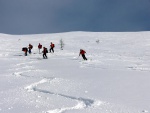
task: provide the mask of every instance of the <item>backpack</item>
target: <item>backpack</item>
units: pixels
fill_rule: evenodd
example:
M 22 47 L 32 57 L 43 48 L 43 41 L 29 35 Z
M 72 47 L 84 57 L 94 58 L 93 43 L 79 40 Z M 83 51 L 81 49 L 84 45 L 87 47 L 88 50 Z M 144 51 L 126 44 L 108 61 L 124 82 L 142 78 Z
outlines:
M 51 44 L 51 47 L 54 48 L 55 46 L 55 44 Z
M 48 53 L 48 51 L 46 47 L 45 50 L 46 48 L 46 53 Z
M 22 50 L 23 51 L 28 51 L 27 47 L 23 47 Z

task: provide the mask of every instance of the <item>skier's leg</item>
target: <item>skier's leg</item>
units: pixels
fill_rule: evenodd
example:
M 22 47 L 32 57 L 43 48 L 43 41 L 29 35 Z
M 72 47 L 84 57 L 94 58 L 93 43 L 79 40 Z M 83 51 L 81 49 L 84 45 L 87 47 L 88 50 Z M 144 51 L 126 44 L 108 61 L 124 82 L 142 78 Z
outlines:
M 27 52 L 25 52 L 25 56 L 27 56 Z
M 82 55 L 82 57 L 85 61 L 84 56 L 84 55 Z
M 82 56 L 84 60 L 88 60 L 87 59 L 84 54 Z
M 54 49 L 52 48 L 53 53 L 54 53 Z
M 31 49 L 29 49 L 29 54 L 31 54 Z
M 86 60 L 87 60 L 86 56 L 85 59 Z
M 84 59 L 87 60 L 86 56 L 84 54 Z

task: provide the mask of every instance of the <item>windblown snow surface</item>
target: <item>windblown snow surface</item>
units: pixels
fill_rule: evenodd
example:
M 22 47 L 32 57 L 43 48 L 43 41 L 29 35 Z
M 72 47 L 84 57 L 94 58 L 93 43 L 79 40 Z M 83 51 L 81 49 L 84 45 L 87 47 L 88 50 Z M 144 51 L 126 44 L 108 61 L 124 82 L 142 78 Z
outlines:
M 0 113 L 144 113 L 150 113 L 150 32 L 118 32 L 114 33 L 108 32 L 67 32 L 69 33 L 46 34 L 24 35 L 12 35 L 0 34 Z M 48 53 L 48 59 L 42 59 L 42 52 L 40 55 L 37 47 L 39 43 L 48 48 L 51 42 L 55 43 L 55 53 Z M 33 45 L 32 54 L 25 57 L 21 47 L 27 47 L 30 42 Z M 80 55 L 79 58 L 79 51 L 82 47 L 87 53 L 86 56 L 89 60 L 83 61 Z M 65 44 L 63 50 L 60 49 L 60 42 L 61 38 Z

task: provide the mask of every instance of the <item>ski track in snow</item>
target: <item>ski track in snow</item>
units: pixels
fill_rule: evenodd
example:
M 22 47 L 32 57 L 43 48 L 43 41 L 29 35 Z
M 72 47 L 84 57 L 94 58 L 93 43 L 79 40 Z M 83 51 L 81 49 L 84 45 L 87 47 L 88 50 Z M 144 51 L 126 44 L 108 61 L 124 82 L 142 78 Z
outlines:
M 89 107 L 96 107 L 101 105 L 102 104 L 104 103 L 100 101 L 96 101 L 92 99 L 90 99 L 79 97 L 80 98 L 76 97 L 67 95 L 58 93 L 51 92 L 46 90 L 36 88 L 38 87 L 38 85 L 48 82 L 52 81 L 52 80 L 57 78 L 52 78 L 50 79 L 43 79 L 40 81 L 32 84 L 24 88 L 26 89 L 26 90 L 30 92 L 30 91 L 41 92 L 39 93 L 44 93 L 52 95 L 59 96 L 69 99 L 77 101 L 77 105 L 76 105 L 72 107 L 66 107 L 58 109 L 52 110 L 47 111 L 46 113 L 62 113 L 66 111 L 78 109 L 85 109 Z
M 64 113 L 68 111 L 75 110 L 80 110 L 90 108 L 95 108 L 103 105 L 106 106 L 108 105 L 106 104 L 108 103 L 97 100 L 81 97 L 77 97 L 64 94 L 52 92 L 47 90 L 37 88 L 42 84 L 47 83 L 49 83 L 58 78 L 52 77 L 46 77 L 40 76 L 41 80 L 37 82 L 35 82 L 23 88 L 29 92 L 34 92 L 47 94 L 51 95 L 58 96 L 68 99 L 74 100 L 76 103 L 76 105 L 69 107 L 63 107 L 51 110 L 45 111 L 45 113 Z M 27 77 L 31 78 L 31 77 L 35 78 L 37 76 L 33 76 L 28 73 L 30 72 L 34 72 L 32 73 L 39 72 L 39 73 L 45 71 L 43 70 L 37 69 L 32 66 L 32 63 L 37 62 L 40 60 L 36 58 L 37 59 L 31 58 L 32 61 L 19 63 L 14 66 L 13 70 L 15 70 L 16 71 L 12 74 L 15 75 L 17 77 Z M 92 60 L 85 61 L 81 60 L 80 62 L 79 60 L 80 66 L 81 68 L 88 67 L 95 68 L 108 69 L 109 67 L 105 65 L 106 66 L 100 66 L 100 64 L 95 65 Z M 132 69 L 134 67 L 127 67 Z M 136 68 L 135 70 L 137 70 Z
M 92 100 L 94 99 L 89 99 L 81 97 L 76 97 L 68 95 L 57 93 L 41 89 L 38 89 L 38 87 L 40 84 L 44 84 L 45 83 L 50 82 L 55 79 L 58 79 L 54 77 L 48 77 L 50 78 L 44 77 L 41 78 L 43 79 L 39 81 L 31 84 L 24 88 L 26 90 L 29 92 L 34 91 L 34 92 L 50 94 L 51 95 L 59 96 L 69 99 L 76 101 L 78 103 L 74 106 L 70 107 L 63 107 L 58 109 L 50 110 L 44 113 L 64 113 L 66 111 L 82 109 L 85 109 L 91 107 L 95 107 L 99 106 L 105 102 L 98 101 Z M 26 73 L 33 72 L 40 72 L 41 70 L 41 72 L 44 70 L 34 69 L 34 67 L 29 64 L 32 64 L 34 62 L 38 62 L 35 60 L 39 60 L 37 59 L 32 59 L 35 61 L 25 62 L 19 63 L 15 65 L 13 69 L 10 70 L 15 70 L 15 72 L 11 74 L 14 75 L 17 77 L 33 77 L 34 79 L 35 75 L 34 77 L 30 75 L 29 75 Z M 25 70 L 23 71 L 20 70 Z
M 46 113 L 64 113 L 65 111 L 76 110 L 83 109 L 89 107 L 93 107 L 100 106 L 100 105 L 104 103 L 100 101 L 95 102 L 96 104 L 95 106 L 94 102 L 91 102 L 93 103 L 87 106 L 86 105 L 86 101 L 88 100 L 83 101 L 85 100 L 79 100 L 76 106 L 72 107 L 66 107 L 58 109 L 52 110 L 47 111 Z M 78 100 L 78 99 L 77 98 L 77 100 Z
M 33 69 L 35 68 L 31 65 L 28 65 L 34 63 L 32 62 L 37 62 L 35 61 L 29 61 L 31 62 L 27 62 L 19 63 L 12 67 L 16 67 L 12 69 L 9 70 L 15 70 L 18 72 L 15 72 L 11 75 L 14 75 L 18 77 L 21 76 L 30 77 L 32 77 L 23 73 L 35 72 L 40 71 L 38 72 L 42 71 L 38 69 Z M 22 71 L 23 70 L 25 71 Z
M 129 70 L 144 71 L 150 72 L 150 67 L 141 62 L 142 63 L 134 62 L 136 63 L 132 63 L 132 61 L 128 61 L 131 63 L 129 64 L 122 64 L 120 67 L 121 62 L 122 63 L 126 61 L 120 61 L 119 60 L 120 64 L 114 64 L 110 62 L 109 63 L 105 63 L 103 60 L 101 61 L 89 59 L 90 60 L 85 61 L 83 60 L 79 60 L 80 66 L 82 68 L 90 67 L 91 68 L 98 68 L 102 69 L 117 70 L 126 70 L 124 69 L 128 70 L 129 68 Z M 115 62 L 115 59 L 112 59 L 112 61 L 114 60 Z M 117 67 L 119 68 L 116 68 Z

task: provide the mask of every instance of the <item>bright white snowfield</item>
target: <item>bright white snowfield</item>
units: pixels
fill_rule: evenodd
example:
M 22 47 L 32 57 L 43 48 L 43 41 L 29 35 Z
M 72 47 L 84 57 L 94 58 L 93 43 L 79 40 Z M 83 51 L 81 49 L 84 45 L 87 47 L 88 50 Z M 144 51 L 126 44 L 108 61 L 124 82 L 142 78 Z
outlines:
M 115 33 L 107 32 L 103 33 L 99 32 L 70 32 L 66 33 L 49 34 L 29 35 L 12 35 L 0 34 L 0 106 L 0 113 L 150 113 L 150 32 L 121 32 Z M 49 49 L 50 42 L 55 43 L 55 53 L 47 53 L 48 59 L 43 59 L 42 54 L 39 54 L 37 45 L 40 43 Z M 33 45 L 32 54 L 24 57 L 24 52 L 22 51 L 22 47 L 27 47 L 30 43 Z M 78 59 L 80 49 L 84 49 L 86 52 L 87 61 L 83 61 L 81 55 Z M 63 50 L 60 49 L 60 40 L 62 39 L 65 45 Z

